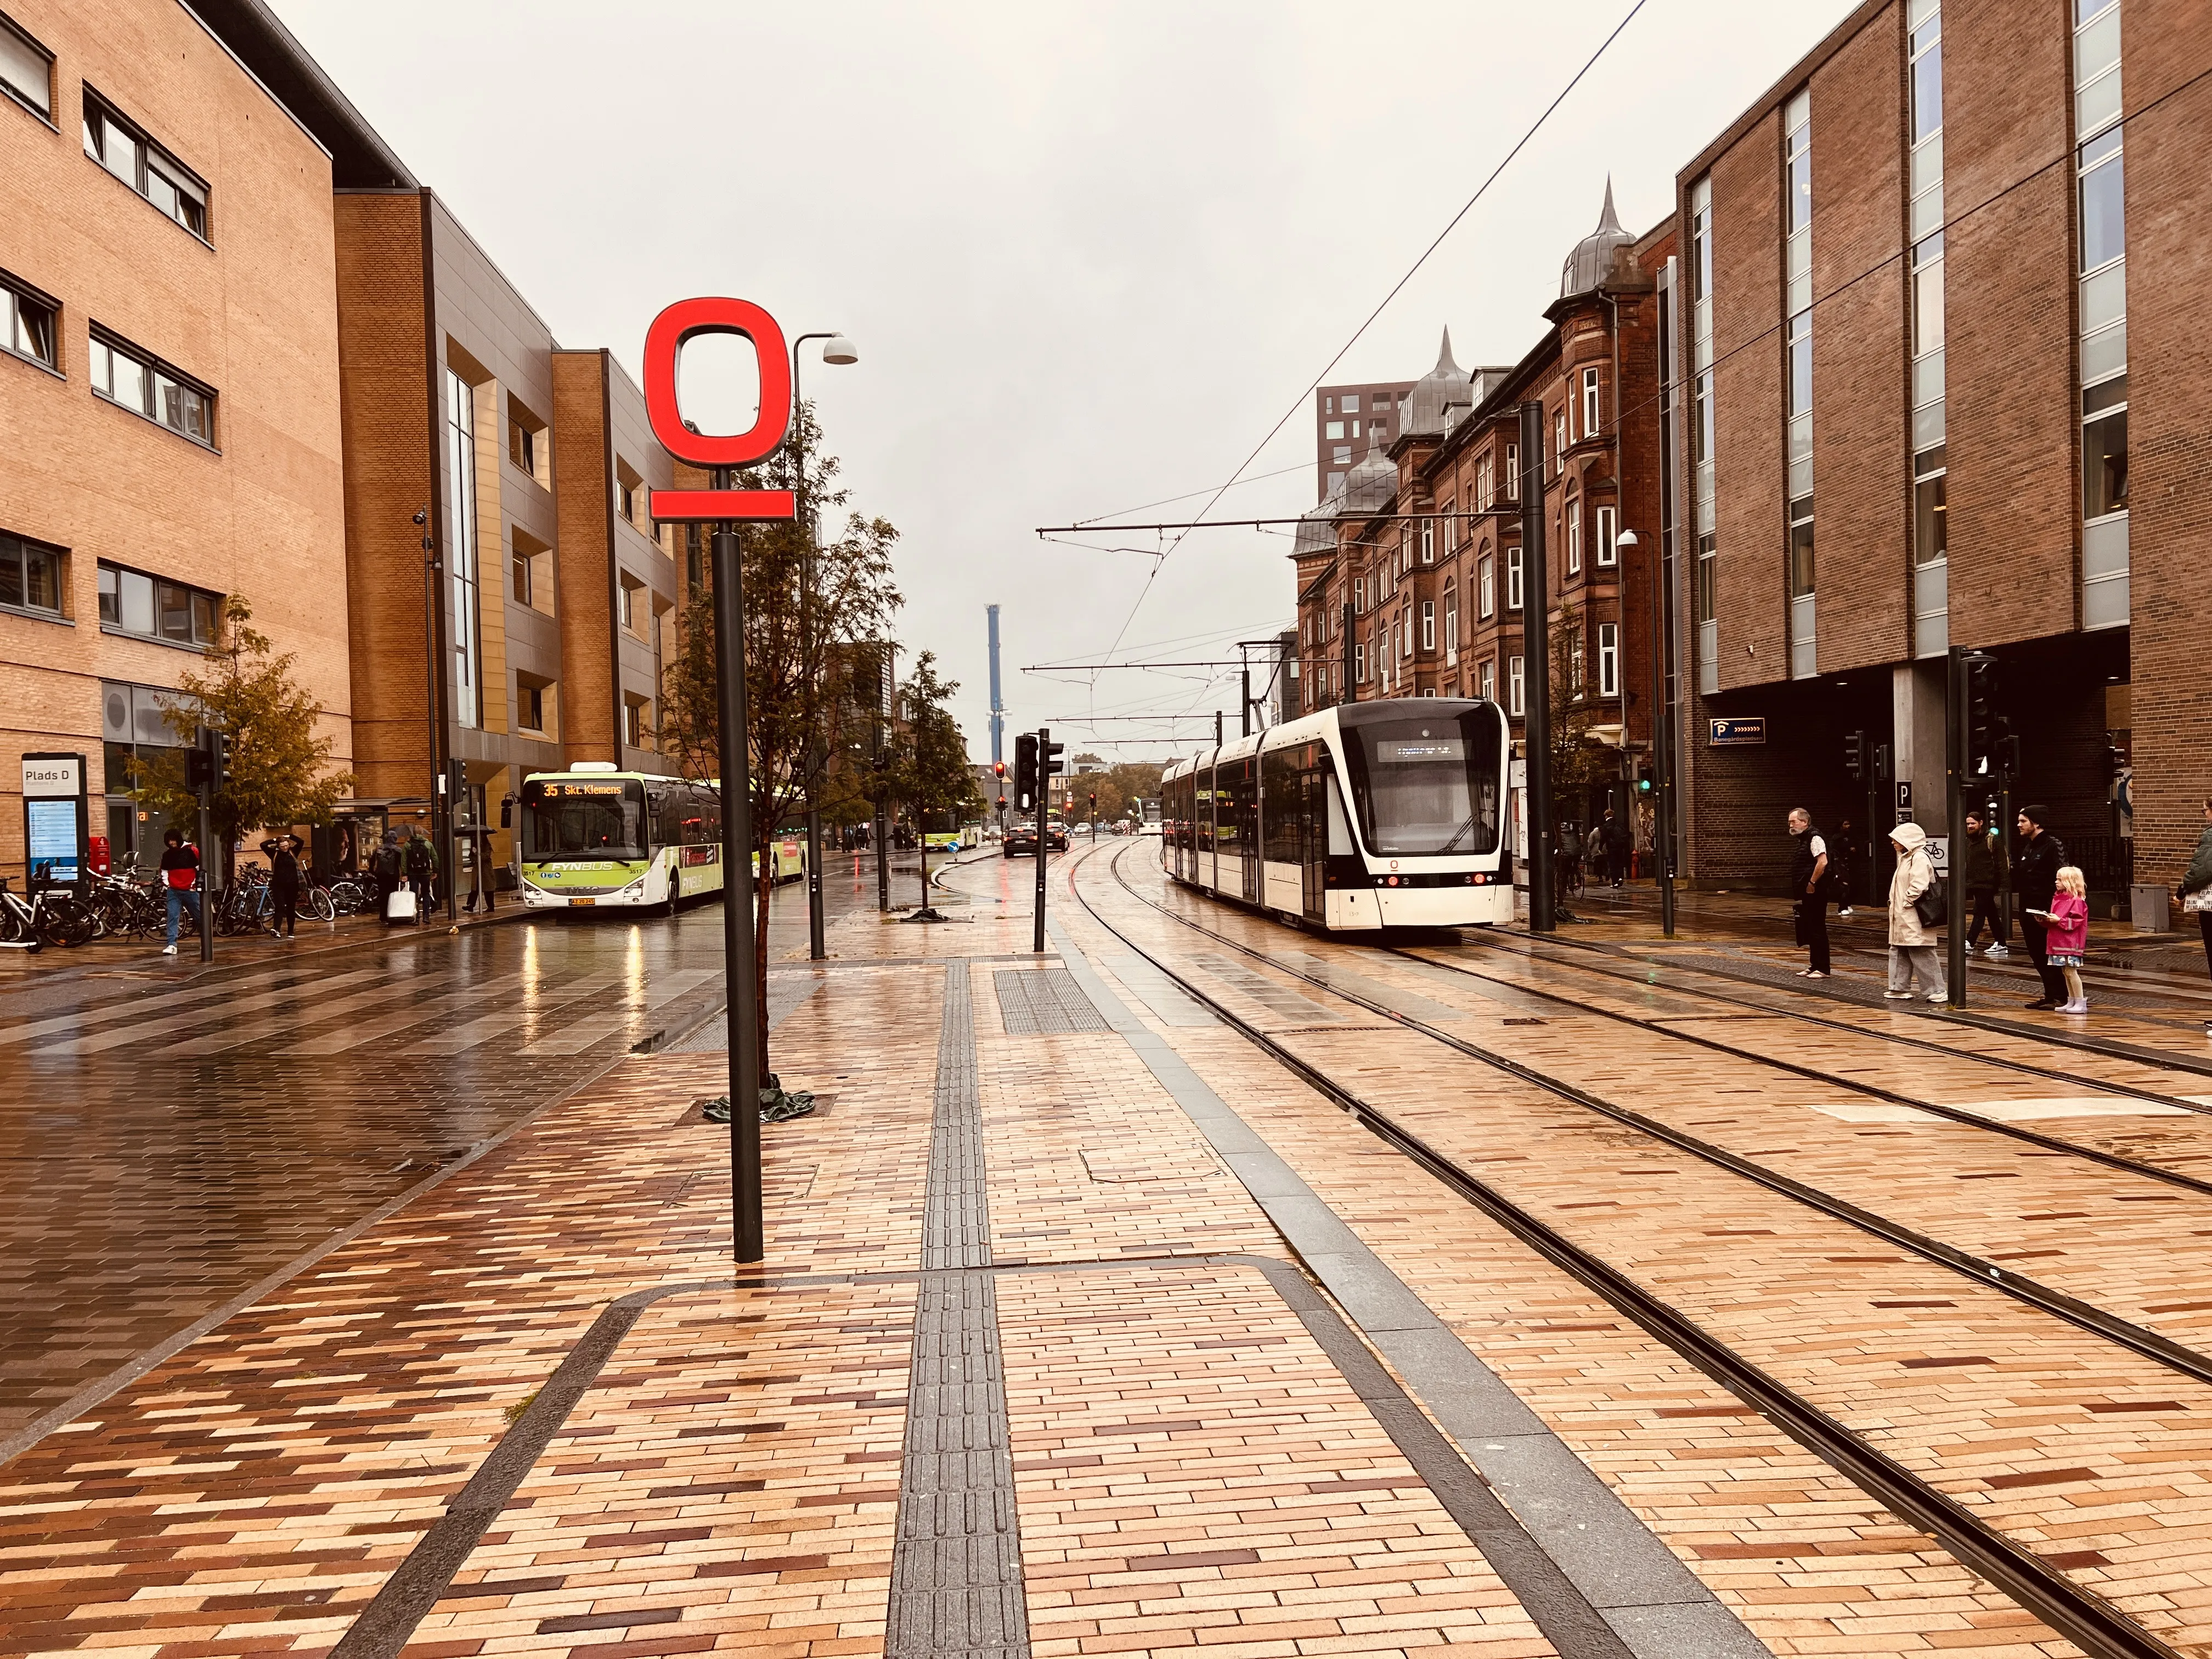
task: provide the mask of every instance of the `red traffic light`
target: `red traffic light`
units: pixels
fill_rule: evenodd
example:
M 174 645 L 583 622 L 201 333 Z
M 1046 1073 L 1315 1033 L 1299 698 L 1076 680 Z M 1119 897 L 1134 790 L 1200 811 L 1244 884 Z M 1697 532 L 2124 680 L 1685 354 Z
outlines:
M 1002 781 L 1006 775 L 1006 763 L 1002 761 L 994 762 L 994 775 Z
M 1002 794 L 997 798 L 996 805 L 999 810 L 1003 811 L 1008 804 L 1006 797 Z

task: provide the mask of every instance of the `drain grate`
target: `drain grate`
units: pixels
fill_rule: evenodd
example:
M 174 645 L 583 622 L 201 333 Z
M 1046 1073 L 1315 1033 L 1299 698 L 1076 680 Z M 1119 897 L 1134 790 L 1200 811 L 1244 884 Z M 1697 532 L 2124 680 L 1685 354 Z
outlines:
M 1039 969 L 999 969 L 993 975 L 1005 1030 L 1011 1035 L 1045 1035 L 1110 1030 L 1073 977 L 1064 967 Z

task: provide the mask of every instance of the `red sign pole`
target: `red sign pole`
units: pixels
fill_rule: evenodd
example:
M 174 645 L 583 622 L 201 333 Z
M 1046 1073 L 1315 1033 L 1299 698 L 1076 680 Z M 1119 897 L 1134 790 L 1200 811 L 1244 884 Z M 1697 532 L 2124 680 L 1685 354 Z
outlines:
M 712 472 L 713 489 L 649 491 L 649 513 L 660 521 L 713 523 L 713 611 L 716 632 L 720 785 L 723 809 L 724 921 L 734 1256 L 738 1264 L 759 1264 L 765 1256 L 758 1097 L 763 1063 L 758 1031 L 750 788 L 743 642 L 744 605 L 736 525 L 796 519 L 793 491 L 735 489 L 732 474 L 767 459 L 783 442 L 792 419 L 791 371 L 781 330 L 761 307 L 733 298 L 697 298 L 665 308 L 648 329 L 644 356 L 644 389 L 648 416 L 656 438 L 674 458 Z M 689 428 L 682 417 L 678 394 L 678 363 L 684 343 L 702 334 L 733 334 L 751 342 L 759 362 L 760 411 L 751 429 L 738 434 L 707 434 Z

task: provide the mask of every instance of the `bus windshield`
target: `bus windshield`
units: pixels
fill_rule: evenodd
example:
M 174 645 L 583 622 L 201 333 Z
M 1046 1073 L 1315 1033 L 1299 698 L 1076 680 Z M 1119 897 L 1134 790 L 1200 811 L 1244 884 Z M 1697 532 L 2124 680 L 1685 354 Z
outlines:
M 540 863 L 568 860 L 642 860 L 647 856 L 643 785 L 635 780 L 556 779 L 526 781 L 522 793 L 521 855 L 524 861 Z
M 1497 718 L 1488 704 L 1455 709 L 1447 705 L 1432 714 L 1395 714 L 1365 722 L 1346 717 L 1342 725 L 1363 832 L 1370 851 L 1380 857 L 1494 854 L 1500 840 L 1499 750 Z

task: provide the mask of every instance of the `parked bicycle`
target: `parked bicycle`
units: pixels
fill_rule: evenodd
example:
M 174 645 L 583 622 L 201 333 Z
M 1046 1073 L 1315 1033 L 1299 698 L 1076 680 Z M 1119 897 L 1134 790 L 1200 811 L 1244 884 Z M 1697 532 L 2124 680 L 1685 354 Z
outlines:
M 0 946 L 34 952 L 46 943 L 71 948 L 88 943 L 98 927 L 90 907 L 70 894 L 56 889 L 47 877 L 48 865 L 37 866 L 27 896 L 13 892 L 8 878 L 0 877 Z

